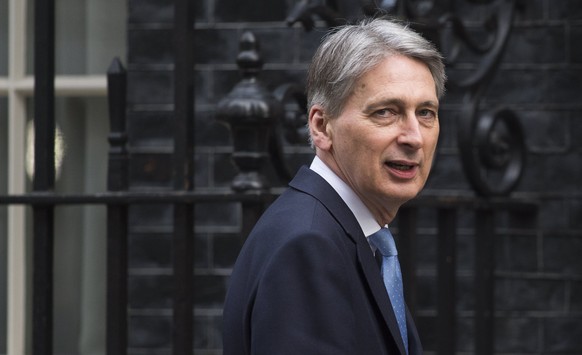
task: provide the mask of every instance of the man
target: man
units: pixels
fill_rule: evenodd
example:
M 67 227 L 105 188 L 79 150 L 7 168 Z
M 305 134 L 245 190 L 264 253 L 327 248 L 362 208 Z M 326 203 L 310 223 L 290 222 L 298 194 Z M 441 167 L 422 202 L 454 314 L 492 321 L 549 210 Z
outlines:
M 438 111 L 439 99 L 444 91 L 445 75 L 441 56 L 429 42 L 401 24 L 382 18 L 343 27 L 326 37 L 314 56 L 308 75 L 309 131 L 316 155 L 310 168 L 303 167 L 291 182 L 290 187 L 269 208 L 257 223 L 244 245 L 233 271 L 224 309 L 224 354 L 331 354 L 369 355 L 374 354 L 422 354 L 422 349 L 416 328 L 408 311 L 394 294 L 401 293 L 388 286 L 385 275 L 399 272 L 398 264 L 383 264 L 379 267 L 373 255 L 382 249 L 372 238 L 393 220 L 400 206 L 417 195 L 427 180 L 436 147 L 439 131 Z

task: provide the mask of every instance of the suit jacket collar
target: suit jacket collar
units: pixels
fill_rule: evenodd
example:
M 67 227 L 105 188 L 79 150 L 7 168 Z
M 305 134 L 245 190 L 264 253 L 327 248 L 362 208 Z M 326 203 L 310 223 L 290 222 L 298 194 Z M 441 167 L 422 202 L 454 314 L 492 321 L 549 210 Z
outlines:
M 310 169 L 322 176 L 334 189 L 342 199 L 348 206 L 356 218 L 365 236 L 367 236 L 378 231 L 381 227 L 376 220 L 372 213 L 352 188 L 344 181 L 329 167 L 319 157 L 315 156 L 311 164 Z
M 349 237 L 357 243 L 357 236 L 361 236 L 365 238 L 356 219 L 351 211 L 334 189 L 319 175 L 307 167 L 303 166 L 299 171 L 293 180 L 289 184 L 291 187 L 304 192 L 312 196 L 321 202 L 329 211 L 346 232 Z
M 333 188 L 320 176 L 306 167 L 302 167 L 290 184 L 292 188 L 302 191 L 312 196 L 321 202 L 329 211 L 346 232 L 346 234 L 356 245 L 358 260 L 361 266 L 367 282 L 372 292 L 374 298 L 387 325 L 397 344 L 401 354 L 406 355 L 404 346 L 393 310 L 387 293 L 381 277 L 380 272 L 372 253 L 369 244 L 352 212 Z

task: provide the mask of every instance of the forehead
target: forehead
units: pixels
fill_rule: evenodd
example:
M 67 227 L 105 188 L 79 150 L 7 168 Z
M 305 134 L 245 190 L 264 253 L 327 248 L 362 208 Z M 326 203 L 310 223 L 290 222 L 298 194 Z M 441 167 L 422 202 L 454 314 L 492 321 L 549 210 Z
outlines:
M 425 101 L 433 101 L 438 102 L 435 83 L 432 75 L 427 65 L 419 60 L 401 55 L 392 55 L 387 57 L 362 75 L 355 83 L 352 98 L 363 99 L 370 99 L 380 96 L 394 96 L 400 98 L 407 98 Z

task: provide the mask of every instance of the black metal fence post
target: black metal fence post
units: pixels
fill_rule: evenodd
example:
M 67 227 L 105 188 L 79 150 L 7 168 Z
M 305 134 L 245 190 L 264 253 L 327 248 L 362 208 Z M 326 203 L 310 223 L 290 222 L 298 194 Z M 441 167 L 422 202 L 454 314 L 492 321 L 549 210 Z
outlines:
M 495 243 L 494 216 L 494 212 L 492 208 L 477 208 L 475 212 L 476 241 L 475 246 L 475 335 L 475 353 L 478 355 L 489 355 L 493 354 L 494 348 L 494 292 L 495 288 L 494 275 L 494 247 Z
M 189 0 L 174 0 L 174 9 L 174 123 L 173 187 L 175 191 L 193 191 L 194 131 L 194 88 L 193 79 L 194 73 L 193 46 L 193 2 Z M 193 307 L 194 279 L 193 275 L 194 233 L 194 205 L 190 203 L 174 203 L 173 263 L 174 289 L 173 312 L 173 355 L 193 355 Z
M 403 278 L 403 283 L 405 294 L 406 302 L 413 315 L 416 302 L 416 274 L 415 270 L 416 262 L 416 256 L 417 222 L 418 209 L 415 207 L 407 207 L 405 206 L 400 209 L 398 219 L 399 239 L 399 244 L 400 254 L 403 256 L 400 260 L 402 268 Z
M 456 281 L 456 251 L 457 217 L 456 209 L 452 207 L 438 208 L 438 249 L 437 253 L 438 261 L 438 314 L 437 347 L 439 355 L 449 355 L 455 353 L 456 345 Z
M 35 55 L 34 66 L 35 72 L 34 107 L 35 143 L 34 151 L 35 155 L 33 188 L 34 192 L 50 192 L 54 190 L 55 174 L 54 142 L 55 132 L 54 105 L 54 63 L 55 13 L 54 0 L 38 0 L 34 2 L 35 8 L 34 33 L 35 37 L 34 45 Z M 32 350 L 34 355 L 52 354 L 53 312 L 53 259 L 54 237 L 54 204 L 33 205 L 34 260 L 33 273 L 33 343 Z
M 220 101 L 217 111 L 217 119 L 227 123 L 231 129 L 233 144 L 233 161 L 239 170 L 238 175 L 234 178 L 231 188 L 236 192 L 261 195 L 265 197 L 252 201 L 245 201 L 241 203 L 242 211 L 241 242 L 243 242 L 264 210 L 269 199 L 268 184 L 261 171 L 262 166 L 269 157 L 269 140 L 274 131 L 275 119 L 282 119 L 283 108 L 281 102 L 276 99 L 273 93 L 269 92 L 257 78 L 262 68 L 263 62 L 260 54 L 259 43 L 252 32 L 244 32 L 240 40 L 240 51 L 237 57 L 237 63 L 243 78 L 224 99 Z
M 108 204 L 107 209 L 107 309 L 106 347 L 107 355 L 123 355 L 127 353 L 127 250 L 128 228 L 128 204 Z M 108 164 L 107 186 L 108 191 L 117 192 L 128 191 L 128 153 L 126 147 L 127 140 L 126 125 L 126 88 L 127 74 L 120 61 L 116 58 L 112 63 L 107 73 L 110 128 L 109 140 L 110 146 Z

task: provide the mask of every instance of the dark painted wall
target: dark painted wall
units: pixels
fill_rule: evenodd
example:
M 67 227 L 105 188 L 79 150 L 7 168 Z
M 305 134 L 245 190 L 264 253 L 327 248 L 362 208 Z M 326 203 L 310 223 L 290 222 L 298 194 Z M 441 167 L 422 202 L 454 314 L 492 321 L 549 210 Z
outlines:
M 582 46 L 582 2 L 571 0 L 528 0 L 519 14 L 502 63 L 482 103 L 484 109 L 505 105 L 517 111 L 526 134 L 528 165 L 514 197 L 539 199 L 541 206 L 537 219 L 503 215 L 497 221 L 496 240 L 496 348 L 499 353 L 524 354 L 582 354 L 582 139 Z M 204 0 L 195 2 L 195 43 L 183 43 L 195 47 L 195 85 L 196 189 L 227 189 L 237 170 L 230 161 L 231 143 L 229 130 L 214 119 L 216 105 L 241 78 L 235 63 L 240 35 L 246 30 L 252 30 L 260 42 L 265 65 L 260 77 L 270 90 L 286 82 L 303 83 L 307 64 L 324 31 L 321 27 L 309 33 L 298 27 L 288 28 L 284 21 L 291 1 L 275 0 Z M 131 187 L 135 190 L 171 190 L 173 59 L 171 36 L 173 8 L 170 0 L 129 0 L 128 39 L 128 104 L 131 162 Z M 129 342 L 131 354 L 170 354 L 171 340 L 171 205 L 132 206 L 131 212 Z M 196 301 L 194 343 L 197 354 L 219 354 L 221 346 L 221 308 L 231 268 L 239 249 L 238 234 L 242 216 L 238 205 L 213 203 L 197 206 L 195 214 L 196 252 L 194 279 Z M 435 351 L 436 281 L 436 212 L 424 208 L 419 215 L 417 315 L 426 350 Z M 472 193 L 459 162 L 455 123 L 460 113 L 463 92 L 450 91 L 442 104 L 441 118 L 442 126 L 439 161 L 427 186 L 427 191 L 454 195 Z M 474 214 L 460 210 L 458 246 L 458 349 L 468 353 L 473 351 L 473 308 Z M 487 6 L 471 5 L 461 1 L 464 20 L 477 29 Z M 296 148 L 286 155 L 292 167 L 310 161 L 311 154 L 308 148 Z M 459 75 L 475 69 L 475 56 L 467 55 L 458 69 L 448 74 Z M 266 172 L 275 187 L 283 185 L 268 166 Z

